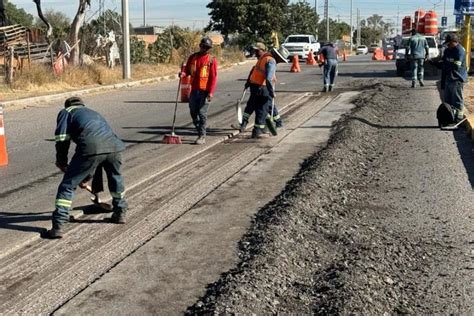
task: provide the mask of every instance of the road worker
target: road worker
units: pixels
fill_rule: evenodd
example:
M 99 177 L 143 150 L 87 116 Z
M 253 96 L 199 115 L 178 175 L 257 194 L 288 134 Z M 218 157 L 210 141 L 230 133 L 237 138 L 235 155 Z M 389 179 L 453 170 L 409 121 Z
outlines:
M 416 29 L 412 29 L 411 34 L 412 35 L 409 40 L 406 53 L 407 58 L 411 59 L 412 80 L 411 87 L 414 88 L 416 87 L 416 81 L 418 80 L 421 87 L 425 86 L 424 85 L 424 63 L 429 56 L 429 48 L 428 43 L 426 39 L 423 35 L 419 34 Z
M 84 103 L 79 97 L 73 97 L 65 100 L 65 108 L 59 112 L 57 119 L 57 125 L 55 133 L 56 147 L 56 166 L 65 173 L 57 192 L 54 212 L 52 218 L 52 229 L 48 230 L 42 234 L 44 238 L 61 238 L 63 234 L 63 228 L 69 219 L 69 213 L 76 188 L 85 178 L 94 173 L 100 164 L 105 171 L 107 176 L 109 189 L 112 197 L 113 214 L 109 221 L 119 224 L 125 223 L 125 214 L 128 206 L 124 196 L 125 189 L 120 169 L 122 164 L 121 152 L 125 149 L 125 145 L 114 133 L 104 118 L 98 113 L 85 107 Z M 68 153 L 71 140 L 76 144 L 75 153 L 68 165 Z
M 443 69 L 445 76 L 444 101 L 452 106 L 455 110 L 455 119 L 457 123 L 464 118 L 464 101 L 463 90 L 464 86 L 468 81 L 466 62 L 466 52 L 464 47 L 460 44 L 456 35 L 452 34 L 448 34 L 445 39 L 446 47 L 443 54 Z
M 253 105 L 251 103 L 247 103 L 246 107 L 243 114 L 242 123 L 240 126 L 240 132 L 244 132 L 248 123 L 249 119 L 253 112 L 255 110 Z M 270 104 L 268 107 L 268 113 L 271 117 L 273 115 L 273 120 L 275 123 L 275 127 L 279 128 L 283 127 L 283 122 L 276 104 L 274 104 L 273 107 L 273 114 L 272 112 L 272 108 Z M 248 89 L 250 86 L 250 78 L 255 68 L 255 65 L 251 70 L 248 77 L 245 85 L 245 89 Z
M 324 84 L 323 91 L 324 92 L 332 91 L 334 86 L 337 73 L 337 68 L 338 62 L 337 57 L 338 53 L 336 48 L 332 42 L 328 42 L 320 50 L 319 54 L 323 56 L 324 62 L 319 64 L 320 67 L 324 66 L 323 83 Z
M 246 106 L 243 117 L 243 121 L 241 125 L 241 130 L 245 130 L 250 114 L 255 112 L 255 121 L 254 128 L 252 132 L 252 138 L 260 138 L 264 137 L 264 131 L 266 124 L 266 120 L 272 116 L 269 113 L 272 104 L 272 100 L 275 96 L 274 90 L 272 82 L 275 80 L 276 62 L 271 53 L 267 52 L 265 44 L 258 41 L 253 47 L 256 56 L 258 60 L 253 70 L 251 71 L 247 85 L 250 89 L 251 94 Z
M 203 37 L 199 45 L 200 51 L 193 54 L 187 59 L 185 70 L 182 76 L 186 76 L 190 75 L 192 78 L 192 84 L 189 102 L 190 113 L 198 134 L 198 137 L 195 142 L 196 144 L 201 145 L 205 143 L 207 120 L 209 104 L 213 98 L 217 82 L 217 61 L 215 57 L 210 55 L 210 51 L 213 46 L 212 40 L 208 37 Z

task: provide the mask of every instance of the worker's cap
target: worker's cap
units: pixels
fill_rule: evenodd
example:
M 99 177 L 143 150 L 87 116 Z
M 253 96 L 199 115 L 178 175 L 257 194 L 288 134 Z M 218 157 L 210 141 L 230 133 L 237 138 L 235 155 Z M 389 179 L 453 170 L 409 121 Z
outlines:
M 71 106 L 84 106 L 84 103 L 82 99 L 78 97 L 69 97 L 65 102 L 64 106 L 67 108 Z
M 252 46 L 254 50 L 259 50 L 266 51 L 266 46 L 265 44 L 261 42 L 256 42 L 258 43 L 253 44 L 253 46 Z
M 444 43 L 446 44 L 452 42 L 458 42 L 458 39 L 456 35 L 454 34 L 447 34 L 445 38 L 445 42 Z

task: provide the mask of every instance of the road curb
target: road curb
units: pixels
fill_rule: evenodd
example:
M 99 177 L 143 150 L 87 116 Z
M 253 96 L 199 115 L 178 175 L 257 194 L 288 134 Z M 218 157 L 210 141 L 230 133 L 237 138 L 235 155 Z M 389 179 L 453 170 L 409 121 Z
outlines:
M 48 95 L 4 101 L 0 103 L 3 107 L 5 109 L 16 107 L 25 107 L 44 102 L 49 102 L 61 99 L 62 100 L 73 96 L 102 92 L 133 87 L 160 82 L 166 82 L 178 79 L 176 74 L 165 76 L 150 78 L 107 85 L 83 89 L 74 90 L 66 92 Z M 232 64 L 221 68 L 221 70 L 231 68 L 235 66 L 242 65 L 253 61 L 255 60 L 247 60 L 242 62 Z

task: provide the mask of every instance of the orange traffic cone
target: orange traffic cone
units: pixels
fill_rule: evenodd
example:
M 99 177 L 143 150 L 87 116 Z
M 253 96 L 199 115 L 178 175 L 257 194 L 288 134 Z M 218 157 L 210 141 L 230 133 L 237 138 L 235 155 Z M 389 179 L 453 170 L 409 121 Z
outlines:
M 4 126 L 3 113 L 3 109 L 0 105 L 0 166 L 4 166 L 8 165 L 8 157 L 6 145 L 6 140 Z
M 292 68 L 291 66 L 290 72 L 300 72 L 301 70 L 299 63 L 299 58 L 297 54 L 296 53 L 293 57 Z
M 314 55 L 312 50 L 310 50 L 308 54 L 307 61 L 306 63 L 309 65 L 316 65 L 316 60 L 314 59 Z

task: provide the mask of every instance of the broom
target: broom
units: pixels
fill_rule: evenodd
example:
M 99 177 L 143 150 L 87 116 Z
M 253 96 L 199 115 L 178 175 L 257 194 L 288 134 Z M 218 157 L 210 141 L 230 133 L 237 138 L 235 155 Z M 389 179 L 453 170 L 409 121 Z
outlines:
M 181 82 L 182 77 L 180 73 L 179 79 L 178 88 L 175 105 L 173 120 L 172 126 L 172 130 L 171 134 L 169 134 L 165 135 L 162 141 L 162 143 L 167 144 L 182 144 L 182 142 L 181 137 L 175 134 L 175 125 L 176 117 L 178 102 L 179 95 Z

